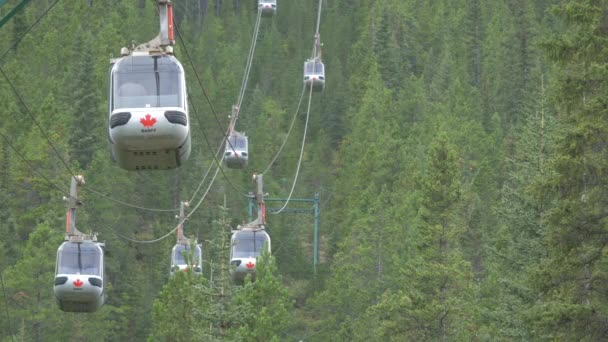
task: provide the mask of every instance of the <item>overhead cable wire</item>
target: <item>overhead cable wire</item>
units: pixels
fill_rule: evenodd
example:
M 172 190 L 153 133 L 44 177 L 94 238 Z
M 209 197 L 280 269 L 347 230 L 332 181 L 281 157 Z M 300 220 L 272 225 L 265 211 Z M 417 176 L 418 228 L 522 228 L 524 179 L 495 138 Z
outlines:
M 279 214 L 285 209 L 289 202 L 293 194 L 297 181 L 302 160 L 304 148 L 305 146 L 306 136 L 309 118 L 311 106 L 313 87 L 313 83 L 310 84 L 310 91 L 306 119 L 299 158 L 293 183 L 288 197 L 283 206 L 277 211 L 271 214 Z M 315 33 L 315 44 L 313 48 L 313 58 L 316 52 L 317 44 L 321 42 L 319 40 L 320 34 L 319 32 L 320 28 L 320 24 L 322 9 L 322 5 L 323 1 L 319 0 L 317 19 Z
M 94 194 L 118 204 L 120 204 L 132 208 L 146 211 L 157 212 L 174 212 L 179 210 L 179 208 L 169 208 L 165 209 L 161 208 L 153 208 L 140 206 L 116 199 L 98 191 L 89 187 L 85 185 L 82 185 L 82 188 Z
M 224 129 L 219 120 L 217 113 L 199 76 L 189 52 L 184 40 L 178 27 L 178 25 L 174 25 L 174 28 L 186 56 L 190 64 L 198 83 L 207 102 L 218 124 L 223 131 Z
M 25 37 L 31 30 L 34 27 L 40 22 L 42 18 L 46 16 L 50 11 L 59 1 L 60 0 L 55 0 L 34 22 L 28 27 L 20 37 L 16 39 L 14 43 L 0 56 L 0 60 L 3 60 L 6 55 L 12 50 L 18 46 L 18 45 Z
M 221 124 L 213 106 L 209 98 L 197 72 L 194 66 L 193 60 L 191 58 L 187 48 L 185 44 L 181 34 L 176 25 L 175 29 L 180 40 L 182 44 L 186 57 L 188 60 L 194 73 L 199 85 L 200 86 L 215 117 L 218 124 L 222 130 L 224 129 Z M 239 190 L 223 171 L 221 164 L 224 158 L 222 156 L 221 161 L 218 161 L 218 157 L 221 151 L 223 143 L 221 144 L 218 149 L 213 155 L 214 160 L 218 165 L 224 177 L 228 182 L 232 186 L 236 192 L 244 192 L 243 188 Z M 196 113 L 196 109 L 194 103 L 191 99 L 189 93 L 188 96 L 195 112 L 195 116 L 199 122 L 199 126 L 203 131 L 203 127 L 199 117 Z M 213 154 L 213 150 L 204 132 L 203 132 L 206 141 Z M 229 131 L 226 132 L 223 139 L 226 140 L 226 136 L 228 135 Z
M 39 171 L 8 139 L 4 133 L 0 132 L 0 134 L 9 147 L 22 159 L 35 174 L 47 182 L 49 186 L 54 188 L 63 193 L 66 197 L 71 198 L 72 196 L 62 188 L 53 182 L 47 177 Z M 133 208 L 151 211 L 167 212 L 171 211 L 176 211 L 176 209 L 159 209 L 142 207 L 121 201 L 110 197 L 102 193 L 90 188 L 86 189 L 95 194 L 108 199 L 114 202 Z
M 249 75 L 250 77 L 251 67 L 255 53 L 261 20 L 262 9 L 258 7 L 258 11 L 252 39 L 249 52 L 246 63 L 244 74 L 242 81 L 241 87 L 237 101 L 236 107 L 230 122 L 229 133 L 232 133 L 237 122 L 248 83 Z M 231 141 L 228 137 L 225 139 L 226 143 L 236 156 L 240 162 L 243 167 L 244 162 L 238 155 Z
M 321 15 L 322 11 L 322 6 L 323 0 L 319 0 L 318 10 L 316 28 L 315 33 L 318 34 L 319 34 L 320 28 Z
M 283 206 L 277 211 L 271 214 L 279 214 L 285 209 L 289 202 L 291 198 L 295 188 L 297 181 L 301 165 L 306 139 L 307 130 L 310 112 L 312 97 L 312 82 L 311 84 L 309 98 L 305 124 L 301 147 L 300 154 L 292 186 L 288 197 Z
M 0 71 L 6 80 L 21 104 L 27 113 L 43 135 L 48 143 L 70 174 L 75 177 L 75 175 L 67 163 L 63 158 L 53 143 L 48 135 L 44 130 L 35 117 L 14 85 L 2 67 L 0 65 Z
M 249 76 L 251 73 L 251 66 L 253 63 L 253 57 L 255 54 L 255 49 L 257 45 L 258 38 L 258 34 L 260 31 L 260 24 L 262 21 L 262 9 L 258 7 L 258 13 L 253 31 L 253 36 L 251 40 L 251 44 L 249 47 L 249 53 L 247 56 L 247 61 L 245 64 L 245 69 L 242 82 L 241 80 L 241 88 L 239 91 L 239 95 L 236 102 L 236 107 L 232 115 L 234 116 L 230 118 L 229 134 L 232 134 L 233 131 L 240 114 L 243 103 L 243 99 L 247 90 L 247 85 L 249 81 Z M 243 167 L 245 169 L 244 162 L 238 155 L 230 139 L 226 138 L 226 143 L 235 155 Z
M 37 170 L 37 168 L 14 146 L 6 136 L 1 131 L 0 134 L 9 147 L 27 164 L 31 171 L 33 171 L 36 175 L 40 177 L 48 183 L 48 185 L 56 189 L 64 194 L 69 197 L 71 197 L 69 193 L 59 186 L 53 182 L 47 177 L 43 174 Z
M 254 35 L 250 47 L 250 51 L 247 60 L 245 71 L 245 75 L 242 82 L 238 100 L 237 101 L 237 110 L 236 114 L 237 118 L 232 118 L 228 128 L 224 136 L 224 140 L 234 152 L 236 152 L 229 139 L 227 138 L 235 124 L 238 117 L 238 111 L 240 111 L 240 107 L 242 100 L 241 92 L 244 94 L 244 88 L 247 82 L 245 80 L 249 78 L 250 67 L 257 40 L 261 15 L 261 10 L 258 10 L 258 14 L 254 31 Z M 176 24 L 175 30 L 183 48 L 185 54 L 194 73 L 195 77 L 212 112 L 218 125 L 223 132 L 225 130 L 219 119 L 219 117 L 212 104 L 204 86 L 203 85 L 200 76 L 199 76 L 184 40 Z M 221 151 L 221 146 L 218 152 Z
M 242 104 L 247 87 L 254 55 L 260 26 L 262 9 L 260 7 L 257 13 L 256 22 L 254 26 L 254 31 L 247 59 L 239 93 L 236 106 L 233 111 L 226 136 L 224 140 L 227 147 L 230 148 L 243 168 L 245 167 L 243 159 L 239 157 L 229 137 L 233 132 L 239 117 Z
M 181 220 L 176 227 L 166 234 L 159 238 L 151 240 L 138 240 L 127 237 L 117 232 L 111 228 L 107 227 L 112 233 L 126 240 L 134 243 L 147 244 L 155 243 L 160 241 L 170 236 L 177 231 L 184 222 L 197 211 L 198 208 L 208 194 L 215 180 L 215 179 L 219 172 L 219 168 L 218 168 L 210 182 L 206 191 L 192 210 L 192 211 Z
M 292 119 L 291 123 L 286 136 L 281 145 L 278 151 L 275 155 L 272 160 L 262 173 L 262 174 L 266 174 L 270 169 L 278 157 L 281 153 L 290 135 L 296 121 L 298 114 L 306 88 L 305 86 L 304 86 L 295 112 Z
M 320 25 L 322 9 L 322 0 L 319 0 L 318 9 L 317 19 L 314 38 L 315 42 L 313 46 L 311 59 L 315 59 L 320 56 L 321 43 L 320 42 Z M 319 51 L 316 50 L 319 49 Z
M 5 78 L 22 106 L 45 138 L 48 144 L 52 149 L 71 176 L 76 177 L 75 173 L 73 171 L 69 166 L 51 140 L 49 136 L 37 120 L 25 102 L 23 98 L 1 66 L 0 67 L 0 72 Z M 87 186 L 83 186 L 82 188 L 91 192 L 114 202 L 130 207 L 142 210 L 162 212 L 173 211 L 178 211 L 180 208 L 168 209 L 149 208 L 135 205 L 119 200 L 113 198 Z
M 223 156 L 221 161 L 217 157 L 221 151 L 221 145 L 215 153 L 213 153 L 213 149 L 207 136 L 204 131 L 202 123 L 197 112 L 196 107 L 193 102 L 189 92 L 188 93 L 188 97 L 195 113 L 194 113 L 197 120 L 205 141 L 209 149 L 212 153 L 213 159 L 224 177 L 236 192 L 243 192 L 243 189 L 238 189 L 234 183 L 229 179 L 222 169 L 221 164 L 223 161 Z M 190 201 L 192 201 L 200 189 L 200 188 L 207 176 L 210 170 L 212 165 L 211 164 L 205 175 L 199 185 L 199 186 L 193 195 Z
M 246 90 L 251 69 L 253 58 L 255 52 L 261 19 L 261 14 L 262 10 L 258 8 L 258 13 L 253 35 L 245 70 L 238 99 L 237 100 L 237 114 L 240 109 Z

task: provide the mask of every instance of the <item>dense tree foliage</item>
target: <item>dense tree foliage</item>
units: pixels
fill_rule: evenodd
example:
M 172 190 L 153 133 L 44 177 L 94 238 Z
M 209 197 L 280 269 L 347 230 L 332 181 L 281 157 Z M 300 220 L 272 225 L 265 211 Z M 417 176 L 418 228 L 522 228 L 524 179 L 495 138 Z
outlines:
M 607 93 L 608 2 L 604 0 L 336 0 L 323 2 L 321 28 L 327 84 L 324 92 L 310 95 L 302 89 L 302 64 L 311 55 L 318 2 L 278 0 L 277 16 L 262 19 L 252 66 L 236 129 L 247 133 L 250 140 L 250 166 L 244 171 L 225 169 L 209 184 L 215 172 L 213 155 L 221 146 L 232 106 L 237 102 L 256 21 L 255 0 L 174 0 L 178 33 L 175 54 L 184 66 L 188 84 L 193 145 L 191 158 L 176 171 L 126 172 L 110 161 L 107 138 L 107 100 L 109 60 L 121 47 L 150 40 L 159 30 L 154 1 L 32 1 L 0 29 L 0 203 L 0 341 L 142 341 L 251 341 L 564 340 L 600 341 L 608 339 L 606 189 L 608 124 L 604 124 Z M 65 224 L 64 196 L 72 174 L 85 174 L 77 225 L 81 231 L 96 231 L 106 244 L 107 303 L 95 314 L 67 314 L 57 308 L 53 294 L 54 262 Z M 234 285 L 229 274 L 230 231 L 248 220 L 248 192 L 254 190 L 250 174 L 263 171 L 268 198 L 287 198 L 294 180 L 308 113 L 309 118 L 302 162 L 293 197 L 312 198 L 317 192 L 321 202 L 321 234 L 318 273 L 313 272 L 313 216 L 293 213 L 267 214 L 273 252 L 260 258 L 256 280 Z M 174 242 L 175 212 L 145 209 L 172 209 L 189 200 L 192 214 L 185 223 L 185 234 L 204 244 L 203 277 L 188 272 L 169 277 L 169 255 Z M 1 18 L 21 1 L 9 0 L 0 7 Z M 269 167 L 284 142 L 282 152 Z

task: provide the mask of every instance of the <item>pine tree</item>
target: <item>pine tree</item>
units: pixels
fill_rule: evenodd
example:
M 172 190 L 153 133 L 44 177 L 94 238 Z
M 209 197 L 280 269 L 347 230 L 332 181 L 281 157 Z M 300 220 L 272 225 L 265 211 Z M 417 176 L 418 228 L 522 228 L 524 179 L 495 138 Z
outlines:
M 100 131 L 98 127 L 103 126 L 104 121 L 97 118 L 101 117 L 98 113 L 98 99 L 96 93 L 97 83 L 95 75 L 93 52 L 89 46 L 91 38 L 87 35 L 82 35 L 78 41 L 80 42 L 78 49 L 80 54 L 78 59 L 79 63 L 77 69 L 74 74 L 75 76 L 73 91 L 71 97 L 75 102 L 73 106 L 71 132 L 69 142 L 71 149 L 72 158 L 78 161 L 82 170 L 87 170 L 93 158 L 92 150 L 98 146 L 99 139 L 96 133 Z
M 601 1 L 566 1 L 555 9 L 555 13 L 565 25 L 562 32 L 550 38 L 545 44 L 548 54 L 563 69 L 558 74 L 558 114 L 562 121 L 565 129 L 558 142 L 552 166 L 557 174 L 545 181 L 545 186 L 558 192 L 558 203 L 548 212 L 547 253 L 537 268 L 534 279 L 540 303 L 534 307 L 532 316 L 539 335 L 549 339 L 576 340 L 601 340 L 607 337 L 604 322 L 608 316 L 605 281 L 607 273 L 605 227 L 606 209 L 605 183 L 602 176 L 608 171 L 608 164 L 605 157 L 606 150 L 605 137 L 608 133 L 608 126 L 604 120 L 606 113 L 605 99 L 607 94 L 606 52 L 605 3 Z
M 262 253 L 256 264 L 256 282 L 246 282 L 243 289 L 238 292 L 233 298 L 236 307 L 240 307 L 245 318 L 243 326 L 235 327 L 234 337 L 239 340 L 254 341 L 282 341 L 290 323 L 290 312 L 292 305 L 287 288 L 281 283 L 281 277 L 277 275 L 278 271 L 274 257 L 267 253 Z

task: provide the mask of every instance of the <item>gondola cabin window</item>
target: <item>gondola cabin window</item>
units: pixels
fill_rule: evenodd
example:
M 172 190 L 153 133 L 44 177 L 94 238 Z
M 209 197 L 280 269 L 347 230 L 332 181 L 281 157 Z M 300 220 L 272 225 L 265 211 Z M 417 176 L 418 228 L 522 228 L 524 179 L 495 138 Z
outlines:
M 241 258 L 256 257 L 260 255 L 266 243 L 267 239 L 265 234 L 257 234 L 251 233 L 238 236 L 235 238 L 233 248 L 233 258 Z
M 174 248 L 174 254 L 173 256 L 174 260 L 173 265 L 183 265 L 188 264 L 185 258 L 185 255 L 192 255 L 189 257 L 193 257 L 193 260 L 190 262 L 197 265 L 201 259 L 201 248 L 194 248 L 194 252 L 189 245 L 177 244 Z
M 77 274 L 101 276 L 101 261 L 102 255 L 99 247 L 93 243 L 64 243 L 61 247 L 58 254 L 57 274 Z
M 167 56 L 131 56 L 124 59 L 119 62 L 114 72 L 114 98 L 113 109 L 124 108 L 180 107 L 183 107 L 183 95 L 181 91 L 181 87 L 183 78 L 183 73 L 177 64 L 173 63 Z
M 236 150 L 245 150 L 247 147 L 247 142 L 246 138 L 241 135 L 238 135 L 234 134 L 236 135 L 231 135 L 229 138 L 229 145 L 230 147 L 235 149 Z

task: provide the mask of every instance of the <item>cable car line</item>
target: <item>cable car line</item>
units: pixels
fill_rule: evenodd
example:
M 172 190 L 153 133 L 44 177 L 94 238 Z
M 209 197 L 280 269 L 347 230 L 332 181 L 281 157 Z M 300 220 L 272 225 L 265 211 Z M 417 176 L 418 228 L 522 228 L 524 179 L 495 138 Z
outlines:
M 194 74 L 206 100 L 218 124 L 222 130 L 224 129 L 219 121 L 219 118 L 215 109 L 212 103 L 204 86 L 203 86 L 197 71 L 194 66 L 194 64 L 191 58 L 186 45 L 179 29 L 177 25 L 174 26 L 175 30 L 180 41 L 185 54 L 189 62 Z
M 48 144 L 52 149 L 71 176 L 74 178 L 75 174 L 61 155 L 53 143 L 48 135 L 39 123 L 12 82 L 1 66 L 0 67 L 0 71 L 9 84 L 14 93 L 23 107 L 39 129 L 40 131 L 46 139 Z M 161 212 L 178 211 L 180 208 L 168 209 L 149 208 L 132 204 L 119 200 L 113 198 L 87 186 L 82 186 L 84 189 L 114 202 L 133 208 L 150 211 Z
M 118 204 L 120 204 L 131 208 L 148 211 L 155 212 L 172 212 L 177 211 L 180 209 L 178 208 L 168 209 L 156 208 L 152 208 L 140 206 L 128 203 L 111 197 L 91 188 L 85 185 L 82 188 L 92 193 L 109 200 Z
M 50 186 L 58 190 L 68 197 L 71 195 L 53 182 L 43 174 L 37 170 L 29 160 L 18 150 L 16 148 L 8 139 L 5 134 L 4 135 L 1 131 L 0 134 L 4 140 L 13 151 L 27 164 L 30 169 L 31 170 L 36 173 L 36 175 L 40 177 L 46 181 Z
M 220 129 L 224 130 L 224 127 L 223 127 L 206 91 L 205 87 L 204 87 L 192 60 L 182 37 L 181 33 L 175 25 L 175 30 L 183 48 L 186 56 L 194 73 L 196 79 L 203 93 Z M 217 157 L 221 151 L 221 145 L 215 153 L 214 153 L 210 143 L 202 127 L 199 116 L 191 96 L 189 92 L 188 94 L 189 99 L 195 113 L 195 117 L 196 117 L 204 137 L 211 152 L 213 156 L 215 161 L 217 162 Z M 222 169 L 222 173 L 236 191 L 240 191 L 228 180 Z M 224 133 L 224 137 L 226 137 L 228 133 Z M 221 165 L 220 161 L 217 165 Z
M 258 7 L 258 11 L 253 35 L 247 60 L 243 78 L 239 95 L 237 101 L 236 108 L 233 107 L 233 111 L 230 123 L 229 130 L 230 136 L 227 136 L 225 140 L 229 147 L 235 155 L 243 170 L 246 166 L 248 157 L 247 155 L 247 160 L 243 160 L 242 156 L 240 157 L 234 147 L 231 139 L 233 136 L 236 142 L 239 137 L 234 131 L 240 112 L 245 93 L 247 87 L 254 55 L 257 44 L 262 13 L 262 9 Z
M 246 90 L 250 73 L 254 54 L 255 54 L 255 50 L 257 43 L 258 34 L 261 21 L 261 9 L 258 9 L 258 13 L 251 45 L 250 44 L 250 49 L 247 61 L 243 79 L 241 86 L 241 88 L 237 102 L 237 118 L 238 116 L 238 112 L 240 109 Z
M 31 171 L 35 172 L 37 176 L 38 176 L 47 182 L 49 186 L 54 188 L 63 193 L 67 197 L 71 197 L 70 194 L 54 183 L 41 173 L 38 170 L 8 139 L 4 133 L 0 132 L 0 134 L 12 150 L 27 164 Z M 118 203 L 120 204 L 138 209 L 153 211 L 159 211 L 164 212 L 171 211 L 175 211 L 175 209 L 161 209 L 147 208 L 134 205 L 114 199 L 108 196 L 89 188 L 88 190 L 96 194 Z
M 59 0 L 55 0 L 34 22 L 30 25 L 18 39 L 16 39 L 12 46 L 11 46 L 0 56 L 0 60 L 3 60 L 9 52 L 18 46 L 19 44 L 31 30 L 31 29 L 39 23 L 43 17 L 47 15 L 50 10 L 59 2 Z
M 243 188 L 239 189 L 233 183 L 227 176 L 224 172 L 221 166 L 222 161 L 217 160 L 217 156 L 221 150 L 221 144 L 216 153 L 212 155 L 214 160 L 222 174 L 235 191 L 239 192 L 245 192 Z M 188 95 L 189 99 L 193 110 L 198 122 L 205 141 L 210 151 L 213 152 L 212 147 L 208 138 L 204 131 L 203 126 L 201 122 L 195 105 L 191 97 L 189 92 Z M 205 177 L 206 179 L 208 173 L 211 168 L 211 165 L 206 174 L 200 184 L 204 183 Z M 191 202 L 200 188 L 199 184 L 199 188 L 195 192 L 189 202 Z
M 202 83 L 200 76 L 199 76 L 184 40 L 178 27 L 175 25 L 175 30 L 183 48 L 186 56 L 190 64 L 199 85 L 209 106 L 220 129 L 224 132 L 225 128 L 221 123 L 218 116 Z M 254 36 L 250 48 L 250 52 L 247 60 L 244 79 L 241 86 L 241 91 L 244 97 L 244 83 L 246 85 L 245 79 L 249 77 L 250 67 L 252 60 L 255 47 L 259 30 L 259 24 L 262 11 L 258 10 L 258 17 L 256 21 L 256 27 L 254 30 Z M 224 136 L 224 142 L 227 142 L 233 152 L 236 152 L 234 147 L 228 138 L 230 131 L 230 126 Z M 240 93 L 237 102 L 242 102 L 242 97 Z M 237 121 L 232 119 L 231 119 L 232 128 Z M 218 154 L 221 150 L 221 146 L 217 153 Z M 239 105 L 239 111 L 240 109 L 240 103 Z
M 0 71 L 6 80 L 21 104 L 35 124 L 39 129 L 47 141 L 50 146 L 58 157 L 62 163 L 72 176 L 76 176 L 69 166 L 63 158 L 50 139 L 48 135 L 36 119 L 12 82 L 1 66 L 0 67 Z
M 272 160 L 269 164 L 261 174 L 266 174 L 270 169 L 278 157 L 281 153 L 290 135 L 293 128 L 300 108 L 304 94 L 306 90 L 304 86 L 295 112 L 291 122 L 286 136 L 281 145 L 281 146 L 278 151 L 275 155 Z
M 299 173 L 303 155 L 306 139 L 306 135 L 307 131 L 310 112 L 313 91 L 312 90 L 313 85 L 311 83 L 310 87 L 311 87 L 309 94 L 308 108 L 307 111 L 305 124 L 301 147 L 300 154 L 293 183 L 288 197 L 283 206 L 277 211 L 271 214 L 279 214 L 285 209 L 289 202 L 291 198 L 295 188 L 297 181 Z
M 53 149 L 63 164 L 72 176 L 74 176 L 74 174 L 65 161 L 60 155 L 50 140 L 50 139 L 38 123 L 21 96 L 0 65 L 0 71 L 4 76 L 21 103 L 47 140 L 52 149 Z M 60 0 L 56 0 L 37 18 L 15 42 L 15 43 L 0 56 L 0 60 L 4 59 L 5 56 L 20 43 L 31 30 L 34 27 L 42 20 L 59 1 Z M 105 198 L 117 203 L 141 210 L 156 211 L 176 211 L 180 208 L 168 209 L 162 209 L 148 208 L 127 203 L 103 194 L 89 187 L 83 186 L 83 188 Z M 23 160 L 27 162 L 30 166 L 30 168 L 40 175 L 27 159 L 25 159 L 19 151 L 11 145 L 7 138 L 3 135 L 4 139 L 15 152 L 21 156 Z M 49 181 L 46 177 L 42 176 L 47 182 L 68 196 L 70 195 L 55 184 Z
M 168 237 L 177 231 L 182 224 L 191 216 L 196 212 L 200 205 L 208 194 L 215 180 L 215 179 L 219 172 L 219 167 L 215 173 L 209 184 L 207 189 L 201 198 L 190 212 L 189 214 L 184 217 L 184 219 L 179 222 L 177 226 L 168 233 L 161 237 L 156 239 L 150 240 L 138 240 L 127 237 L 120 234 L 111 228 L 107 227 L 112 233 L 128 241 L 135 243 L 147 244 L 154 243 L 158 242 Z
M 322 6 L 323 0 L 319 0 L 318 12 L 317 19 L 315 34 L 319 34 L 320 26 L 321 16 L 322 10 Z
M 0 71 L 7 81 L 20 102 L 41 132 L 64 166 L 73 177 L 74 173 L 60 154 L 46 132 L 45 132 L 32 113 L 22 97 L 8 76 L 0 66 Z M 97 195 L 119 204 L 137 209 L 150 211 L 163 212 L 178 211 L 179 208 L 168 209 L 152 208 L 145 207 L 132 204 L 113 198 L 87 186 L 83 186 L 83 188 Z M 19 40 L 19 41 L 47 14 L 58 1 L 56 0 L 28 29 L 25 33 Z M 45 177 L 42 177 L 50 184 L 57 189 L 61 189 Z M 2 58 L 13 48 L 17 45 L 15 43 L 10 49 L 5 52 Z M 12 147 L 15 151 L 22 156 L 22 160 L 27 161 L 13 146 Z M 33 170 L 35 170 L 29 161 L 28 163 Z M 4 139 L 8 142 L 7 138 L 3 135 Z M 67 193 L 62 189 L 60 190 L 64 193 Z M 213 110 L 211 103 L 209 102 L 212 109 Z M 36 174 L 40 174 L 36 170 Z M 234 185 L 228 180 L 230 184 Z M 190 61 L 193 66 L 191 59 Z
M 235 127 L 239 117 L 240 111 L 247 87 L 256 46 L 262 14 L 262 8 L 258 6 L 258 11 L 253 35 L 243 77 L 240 91 L 237 100 L 237 104 L 232 107 L 231 118 L 228 129 L 228 134 L 225 139 L 225 149 L 224 158 L 227 167 L 245 169 L 248 163 L 248 137 L 243 133 L 236 131 Z
M 224 130 L 224 129 L 206 91 L 196 70 L 187 48 L 185 44 L 179 29 L 175 25 L 175 29 L 182 46 L 184 50 L 185 55 L 189 62 L 194 73 L 198 83 L 217 122 L 220 129 Z M 209 141 L 208 140 L 206 135 L 203 130 L 202 125 L 192 98 L 188 92 L 189 99 L 195 113 L 197 120 L 205 138 L 208 147 L 212 153 L 214 160 L 218 163 L 218 165 L 221 169 L 221 163 L 223 160 L 223 156 L 221 162 L 217 162 L 217 157 L 221 151 L 223 143 L 220 146 L 216 152 L 214 153 Z M 230 181 L 222 170 L 222 174 L 231 185 L 237 192 L 245 192 L 242 190 L 238 190 L 234 184 Z M 229 131 L 223 135 L 225 141 Z

